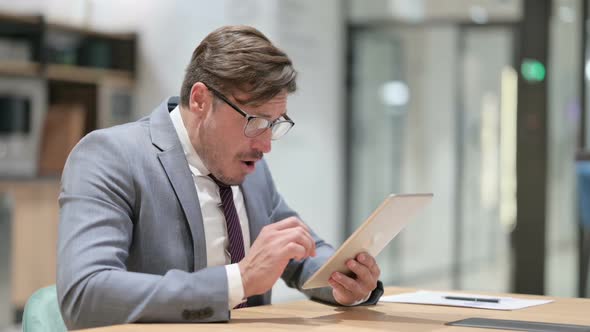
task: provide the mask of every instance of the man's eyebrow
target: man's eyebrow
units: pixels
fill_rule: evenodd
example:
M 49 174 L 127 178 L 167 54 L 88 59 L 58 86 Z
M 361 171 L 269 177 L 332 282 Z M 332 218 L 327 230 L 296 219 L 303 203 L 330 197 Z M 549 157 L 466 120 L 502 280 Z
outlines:
M 287 114 L 287 110 L 284 110 L 286 111 L 282 111 L 284 112 L 280 114 L 276 119 L 275 119 L 271 121 L 276 121 L 282 118 Z
M 287 110 L 285 110 L 285 111 L 278 116 L 278 117 L 273 120 L 273 116 L 268 114 L 251 114 L 256 116 L 264 118 L 269 120 L 274 121 L 283 117 L 287 114 Z
M 269 114 L 260 114 L 257 116 L 265 118 L 270 120 L 271 118 L 272 120 L 272 116 Z

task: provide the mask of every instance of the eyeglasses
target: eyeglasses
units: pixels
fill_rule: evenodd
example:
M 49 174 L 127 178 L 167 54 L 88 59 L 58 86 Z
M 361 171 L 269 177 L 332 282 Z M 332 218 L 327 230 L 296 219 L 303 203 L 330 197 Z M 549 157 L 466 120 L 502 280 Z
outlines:
M 277 140 L 284 136 L 294 125 L 294 122 L 285 114 L 279 118 L 273 121 L 260 117 L 251 115 L 243 111 L 220 92 L 206 85 L 209 90 L 213 92 L 214 95 L 223 101 L 241 115 L 246 118 L 247 122 L 244 128 L 244 132 L 245 136 L 252 138 L 260 135 L 270 128 L 272 132 L 271 139 L 273 140 Z

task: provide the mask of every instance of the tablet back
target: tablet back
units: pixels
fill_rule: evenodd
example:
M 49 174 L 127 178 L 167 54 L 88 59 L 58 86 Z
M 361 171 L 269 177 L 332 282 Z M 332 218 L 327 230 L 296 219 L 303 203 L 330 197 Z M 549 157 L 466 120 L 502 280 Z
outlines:
M 302 288 L 307 289 L 329 286 L 328 280 L 331 274 L 336 271 L 350 275 L 353 273 L 345 266 L 345 262 L 362 252 L 366 252 L 376 257 L 385 247 L 423 207 L 432 200 L 433 194 L 428 193 L 426 194 L 393 194 L 387 197 L 384 201 L 367 219 L 343 244 L 318 271 L 305 282 Z

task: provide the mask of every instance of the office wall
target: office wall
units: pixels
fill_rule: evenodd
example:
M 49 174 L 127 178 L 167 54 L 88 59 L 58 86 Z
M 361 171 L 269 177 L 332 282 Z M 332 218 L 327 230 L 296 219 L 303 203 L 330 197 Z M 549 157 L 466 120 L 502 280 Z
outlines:
M 298 211 L 303 219 L 313 225 L 314 230 L 327 240 L 337 245 L 342 241 L 343 227 L 343 195 L 342 191 L 343 163 L 342 127 L 343 111 L 343 40 L 344 20 L 341 8 L 343 2 L 336 0 L 323 1 L 299 0 L 226 0 L 222 1 L 190 0 L 150 1 L 118 0 L 83 1 L 79 0 L 0 0 L 0 10 L 23 13 L 40 13 L 52 20 L 109 31 L 131 30 L 139 33 L 135 113 L 137 117 L 146 115 L 169 95 L 178 94 L 186 66 L 195 47 L 212 30 L 226 24 L 250 24 L 260 29 L 291 56 L 299 73 L 299 91 L 289 99 L 289 114 L 297 124 L 283 140 L 273 143 L 273 151 L 267 158 L 272 169 L 277 185 L 289 204 Z M 286 290 L 282 283 L 275 292 L 275 301 L 299 297 L 298 293 Z

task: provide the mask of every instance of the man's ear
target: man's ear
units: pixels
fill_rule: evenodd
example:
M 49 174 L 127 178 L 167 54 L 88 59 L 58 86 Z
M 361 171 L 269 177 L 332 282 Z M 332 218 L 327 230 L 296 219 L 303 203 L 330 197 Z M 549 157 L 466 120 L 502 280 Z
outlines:
M 192 113 L 197 114 L 203 114 L 210 108 L 212 101 L 212 97 L 207 87 L 201 82 L 197 82 L 192 86 L 189 101 L 189 108 Z

